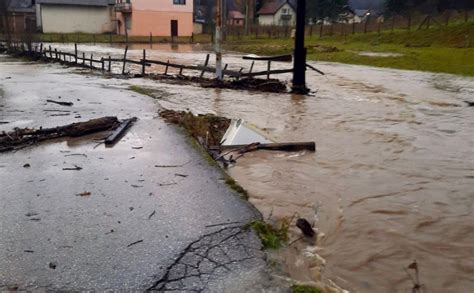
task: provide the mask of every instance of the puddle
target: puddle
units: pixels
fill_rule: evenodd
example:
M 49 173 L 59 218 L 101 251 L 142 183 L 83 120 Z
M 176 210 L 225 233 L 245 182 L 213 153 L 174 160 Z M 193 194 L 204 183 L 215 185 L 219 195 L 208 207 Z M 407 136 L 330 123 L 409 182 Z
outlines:
M 361 56 L 374 57 L 401 57 L 404 55 L 400 53 L 390 52 L 379 52 L 365 51 L 361 51 L 356 53 Z

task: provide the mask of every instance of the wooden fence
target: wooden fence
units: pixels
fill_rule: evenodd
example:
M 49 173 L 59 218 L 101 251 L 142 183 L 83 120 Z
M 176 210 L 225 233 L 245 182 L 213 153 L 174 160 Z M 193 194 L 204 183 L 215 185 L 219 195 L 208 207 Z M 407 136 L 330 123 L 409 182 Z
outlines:
M 120 74 L 127 75 L 143 76 L 147 75 L 147 67 L 154 65 L 160 65 L 164 67 L 163 75 L 168 75 L 169 68 L 179 69 L 179 76 L 183 76 L 183 70 L 190 70 L 199 72 L 199 78 L 203 78 L 205 73 L 215 73 L 216 69 L 208 65 L 210 56 L 208 53 L 203 65 L 188 65 L 173 63 L 168 60 L 164 61 L 148 59 L 146 55 L 146 50 L 143 49 L 142 58 L 138 60 L 127 58 L 128 52 L 128 45 L 125 49 L 122 58 L 113 58 L 109 55 L 105 57 L 94 57 L 94 54 L 87 55 L 78 51 L 77 44 L 74 44 L 74 52 L 61 51 L 49 45 L 47 47 L 42 43 L 28 46 L 22 42 L 12 42 L 8 47 L 5 43 L 0 43 L 0 52 L 6 52 L 15 55 L 27 56 L 37 60 L 41 60 L 53 62 L 57 62 L 71 66 L 87 68 L 104 72 L 112 73 L 112 63 L 119 63 L 122 70 Z M 244 67 L 237 71 L 227 69 L 228 65 L 226 63 L 222 75 L 237 79 L 244 78 L 252 78 L 265 75 L 268 80 L 271 75 L 293 72 L 293 68 L 285 69 L 271 69 L 272 61 L 267 61 L 267 70 L 261 71 L 253 71 L 255 61 L 253 61 L 248 71 L 244 72 Z M 132 64 L 139 65 L 140 72 L 134 73 L 127 71 L 127 64 Z

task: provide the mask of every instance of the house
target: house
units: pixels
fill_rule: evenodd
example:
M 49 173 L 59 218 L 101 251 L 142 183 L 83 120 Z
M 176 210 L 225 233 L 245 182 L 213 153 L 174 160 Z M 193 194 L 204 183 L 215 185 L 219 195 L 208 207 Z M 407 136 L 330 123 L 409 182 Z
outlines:
M 245 17 L 240 11 L 236 10 L 232 10 L 228 12 L 227 23 L 228 25 L 237 26 L 243 26 L 245 21 Z
M 115 32 L 116 20 L 114 9 L 115 0 L 38 0 L 41 26 L 44 33 L 74 33 L 78 32 L 85 33 L 108 33 Z
M 191 36 L 193 32 L 193 0 L 117 0 L 115 8 L 117 15 L 117 33 L 122 35 L 137 36 L 147 36 L 151 34 L 154 36 Z
M 296 21 L 296 1 L 292 0 L 270 0 L 265 3 L 257 13 L 258 17 L 258 25 L 274 25 L 291 26 L 295 25 Z
M 12 33 L 18 33 L 31 32 L 31 33 L 36 31 L 36 22 L 35 5 L 34 0 L 12 0 L 9 4 L 8 11 L 7 16 L 8 14 L 9 28 Z

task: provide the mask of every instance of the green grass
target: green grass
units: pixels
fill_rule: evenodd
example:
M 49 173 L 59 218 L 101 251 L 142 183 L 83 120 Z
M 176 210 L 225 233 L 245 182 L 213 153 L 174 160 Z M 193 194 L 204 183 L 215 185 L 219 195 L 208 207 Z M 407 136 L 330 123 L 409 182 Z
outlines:
M 264 248 L 269 249 L 276 249 L 281 247 L 284 243 L 288 241 L 288 235 L 289 223 L 283 221 L 280 225 L 280 227 L 275 227 L 268 223 L 261 221 L 254 221 L 248 225 L 254 230 L 261 240 Z
M 345 63 L 403 69 L 450 73 L 470 76 L 474 76 L 474 21 L 445 27 L 434 27 L 430 29 L 408 31 L 404 30 L 384 31 L 380 33 L 357 34 L 342 36 L 326 36 L 322 38 L 318 36 L 306 37 L 306 44 L 309 60 L 341 62 Z M 266 55 L 291 53 L 293 49 L 293 40 L 285 38 L 257 38 L 248 36 L 239 40 L 230 38 L 224 47 L 229 50 Z M 359 55 L 360 51 L 381 52 L 391 52 L 401 54 L 401 56 L 387 57 L 372 57 Z
M 243 199 L 248 200 L 248 192 L 232 178 L 230 176 L 226 176 L 225 181 L 226 184 L 233 190 L 240 194 Z
M 293 285 L 291 288 L 291 292 L 294 293 L 320 293 L 323 292 L 319 289 L 314 287 L 303 285 Z

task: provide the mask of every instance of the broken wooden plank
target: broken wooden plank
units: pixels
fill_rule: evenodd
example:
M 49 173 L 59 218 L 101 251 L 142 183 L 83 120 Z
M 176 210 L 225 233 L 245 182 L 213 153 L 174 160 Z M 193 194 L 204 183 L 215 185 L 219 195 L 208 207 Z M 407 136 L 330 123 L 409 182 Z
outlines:
M 114 132 L 108 137 L 105 140 L 105 144 L 108 145 L 112 145 L 116 143 L 125 133 L 126 131 L 137 119 L 135 116 L 134 118 L 128 119 L 121 122 L 120 126 L 116 128 Z
M 287 151 L 299 151 L 306 150 L 314 152 L 316 151 L 316 146 L 315 142 L 292 142 L 288 143 L 262 143 L 257 145 L 252 149 L 264 150 Z M 244 148 L 248 145 L 222 145 L 218 147 L 212 147 L 213 150 L 219 149 L 223 150 L 230 149 L 235 149 Z
M 320 70 L 309 64 L 306 64 L 306 68 L 307 67 L 317 72 L 322 75 L 325 75 L 325 73 Z

